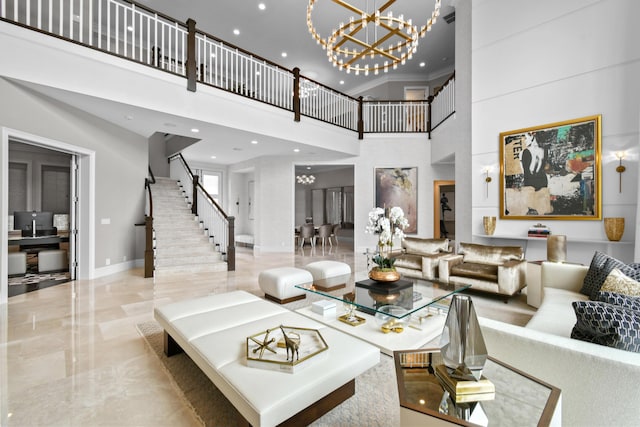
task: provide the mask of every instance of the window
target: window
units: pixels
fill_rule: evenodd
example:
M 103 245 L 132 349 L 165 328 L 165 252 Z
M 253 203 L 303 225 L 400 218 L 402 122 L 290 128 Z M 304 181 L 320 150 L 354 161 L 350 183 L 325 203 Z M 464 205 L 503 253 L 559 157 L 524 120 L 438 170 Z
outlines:
M 215 201 L 220 205 L 221 191 L 221 185 L 222 177 L 220 172 L 209 172 L 201 171 L 200 175 L 201 177 L 201 183 L 204 188 Z

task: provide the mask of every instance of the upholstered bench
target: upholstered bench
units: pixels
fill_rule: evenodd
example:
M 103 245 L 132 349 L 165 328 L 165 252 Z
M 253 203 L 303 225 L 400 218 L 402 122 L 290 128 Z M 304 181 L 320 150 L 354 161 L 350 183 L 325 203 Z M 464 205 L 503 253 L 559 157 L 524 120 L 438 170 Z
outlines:
M 8 276 L 21 275 L 26 274 L 27 262 L 26 252 L 11 252 L 7 254 L 8 266 Z
M 235 291 L 168 304 L 154 309 L 155 318 L 165 331 L 165 352 L 169 357 L 182 349 L 224 395 L 245 419 L 237 421 L 239 425 L 248 423 L 253 426 L 274 426 L 285 422 L 289 425 L 306 425 L 323 415 L 355 393 L 355 378 L 377 364 L 380 359 L 379 350 L 372 345 L 244 291 Z M 282 324 L 288 326 L 318 329 L 328 345 L 328 349 L 322 357 L 305 361 L 308 365 L 294 373 L 250 367 L 246 363 L 246 341 L 247 337 Z
M 67 250 L 43 250 L 38 253 L 38 271 L 42 272 L 59 271 L 68 269 Z
M 351 275 L 351 269 L 349 265 L 345 263 L 336 261 L 327 260 L 309 263 L 303 268 L 310 272 L 313 278 L 313 285 L 317 288 L 323 291 L 329 291 L 345 287 Z
M 265 294 L 265 298 L 278 303 L 283 304 L 306 298 L 305 291 L 295 287 L 295 285 L 309 285 L 313 283 L 313 278 L 310 272 L 304 269 L 292 267 L 280 267 L 261 271 L 258 278 L 259 286 Z

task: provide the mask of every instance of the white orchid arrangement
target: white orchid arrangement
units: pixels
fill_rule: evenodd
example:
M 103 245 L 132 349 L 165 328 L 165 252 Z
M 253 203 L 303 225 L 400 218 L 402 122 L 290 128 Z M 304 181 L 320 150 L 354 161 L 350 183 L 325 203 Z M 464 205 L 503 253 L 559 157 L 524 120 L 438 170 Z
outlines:
M 410 224 L 405 217 L 402 208 L 396 206 L 391 208 L 388 213 L 383 208 L 377 207 L 370 211 L 368 217 L 368 223 L 365 229 L 366 233 L 378 234 L 378 245 L 380 250 L 380 254 L 373 258 L 373 261 L 381 267 L 386 268 L 392 268 L 396 258 L 386 257 L 382 255 L 386 248 L 390 254 L 393 247 L 393 240 L 396 236 L 401 239 L 404 237 L 404 229 Z

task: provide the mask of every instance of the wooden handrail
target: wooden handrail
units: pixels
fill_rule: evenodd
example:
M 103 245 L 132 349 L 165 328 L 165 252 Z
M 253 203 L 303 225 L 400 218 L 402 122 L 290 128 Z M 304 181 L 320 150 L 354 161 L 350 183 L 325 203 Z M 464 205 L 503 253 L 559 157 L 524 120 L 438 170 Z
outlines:
M 435 98 L 444 88 L 448 83 L 454 79 L 455 79 L 455 70 L 450 77 L 436 90 L 432 96 L 432 98 Z
M 226 213 L 220 206 L 209 194 L 199 182 L 197 182 L 196 187 L 202 190 L 202 191 L 205 196 L 216 208 L 223 216 L 228 221 L 229 217 Z M 187 170 L 192 180 L 197 181 L 197 175 L 194 175 L 185 159 L 180 152 L 168 158 L 169 162 L 170 161 L 175 158 L 179 158 Z M 195 201 L 193 203 L 195 206 Z
M 295 80 L 293 92 L 298 94 L 294 99 L 293 106 L 289 103 L 285 106 L 263 99 L 248 97 L 281 108 L 294 110 L 294 120 L 299 121 L 301 115 L 307 115 L 303 106 L 296 107 L 296 103 L 300 103 L 300 81 L 303 80 L 312 83 L 331 95 L 358 103 L 358 112 L 361 111 L 363 103 L 384 103 L 403 102 L 409 104 L 420 101 L 393 100 L 375 101 L 367 101 L 359 100 L 351 96 L 304 76 L 278 64 L 210 34 L 196 28 L 196 21 L 190 18 L 185 23 L 175 19 L 146 6 L 130 0 L 119 0 L 124 7 L 140 12 L 151 19 L 157 19 L 165 25 L 175 26 L 186 39 L 186 57 L 183 65 L 176 56 L 174 64 L 180 64 L 185 73 L 158 66 L 143 60 L 113 52 L 99 45 L 95 45 L 94 41 L 75 40 L 73 35 L 65 36 L 48 31 L 5 17 L 0 20 L 24 27 L 51 36 L 58 38 L 124 59 L 150 66 L 166 72 L 186 78 L 188 90 L 195 91 L 198 82 L 204 83 L 202 68 L 198 77 L 197 53 L 196 49 L 198 36 L 202 36 L 216 43 L 220 43 L 224 48 L 234 50 L 252 60 L 258 61 L 289 75 Z M 358 122 L 355 127 L 333 122 L 310 113 L 309 117 L 324 121 L 334 125 L 358 132 L 359 139 L 363 139 L 363 131 Z M 429 99 L 433 100 L 448 83 L 455 78 L 455 71 Z M 214 87 L 247 96 L 247 94 L 214 85 Z M 433 130 L 428 123 L 427 132 Z M 390 130 L 380 130 L 385 133 Z

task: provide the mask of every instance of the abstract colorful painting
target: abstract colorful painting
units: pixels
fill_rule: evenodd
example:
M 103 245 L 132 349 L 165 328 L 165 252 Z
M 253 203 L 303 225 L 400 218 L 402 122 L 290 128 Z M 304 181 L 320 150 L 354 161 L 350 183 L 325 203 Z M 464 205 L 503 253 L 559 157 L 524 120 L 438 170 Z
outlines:
M 536 218 L 559 219 L 601 219 L 601 115 L 583 118 L 500 133 L 500 164 L 501 184 L 500 217 L 504 219 L 527 219 Z

